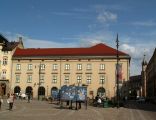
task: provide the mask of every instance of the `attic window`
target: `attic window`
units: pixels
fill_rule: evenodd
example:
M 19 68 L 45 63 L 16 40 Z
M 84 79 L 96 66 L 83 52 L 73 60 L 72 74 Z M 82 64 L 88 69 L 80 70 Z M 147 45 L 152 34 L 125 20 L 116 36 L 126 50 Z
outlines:
M 8 51 L 4 51 L 4 54 L 8 54 Z

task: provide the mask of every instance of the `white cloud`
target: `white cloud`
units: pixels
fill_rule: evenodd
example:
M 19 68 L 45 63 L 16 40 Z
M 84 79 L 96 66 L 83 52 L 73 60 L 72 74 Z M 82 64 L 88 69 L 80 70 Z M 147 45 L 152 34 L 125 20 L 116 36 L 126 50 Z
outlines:
M 156 26 L 156 22 L 151 20 L 147 21 L 141 21 L 133 22 L 132 25 L 140 26 L 147 27 Z
M 143 44 L 132 44 L 134 45 L 127 44 L 123 44 L 120 46 L 121 50 L 127 53 L 131 56 L 131 68 L 130 66 L 131 70 L 131 75 L 137 75 L 141 74 L 141 70 L 142 68 L 141 64 L 145 53 L 147 62 L 149 61 L 154 51 L 154 47 L 155 48 L 153 44 L 148 44 L 148 45 L 145 43 L 141 43 Z
M 26 47 L 27 48 L 57 48 L 72 47 L 76 47 L 77 45 L 73 43 L 65 43 L 55 42 L 44 40 L 42 40 L 32 39 L 29 38 L 24 40 L 24 44 Z
M 8 40 L 13 41 L 18 41 L 18 38 L 21 37 L 22 37 L 25 49 L 26 48 L 57 48 L 72 47 L 76 47 L 79 46 L 75 43 L 68 43 L 58 42 L 54 42 L 54 40 L 49 41 L 47 40 L 43 40 L 35 39 L 25 36 L 21 34 L 16 34 L 8 33 L 10 34 L 6 33 L 8 35 L 6 35 L 8 39 Z
M 98 10 L 103 10 L 104 9 L 117 11 L 121 10 L 125 10 L 123 11 L 127 10 L 127 6 L 125 9 L 125 6 L 122 6 L 118 4 L 95 4 L 97 5 L 93 5 L 92 7 Z
M 102 23 L 111 22 L 118 20 L 117 19 L 117 14 L 107 11 L 102 11 L 104 12 L 99 13 L 97 17 L 97 20 Z
M 89 35 L 86 35 L 80 36 L 80 42 L 79 42 L 81 46 L 90 46 L 94 45 L 98 43 L 104 43 L 111 46 L 115 46 L 115 39 L 116 39 L 113 34 L 113 33 L 106 31 L 101 31 L 99 32 L 93 33 Z
M 75 15 L 75 13 L 67 12 L 52 12 L 51 14 L 63 16 L 70 16 Z
M 135 53 L 135 47 L 131 46 L 130 46 L 127 44 L 122 44 L 121 47 L 123 50 L 131 53 Z
M 26 48 L 48 48 L 48 47 L 52 48 L 56 48 L 73 47 L 89 47 L 98 43 L 105 43 L 110 46 L 114 48 L 116 47 L 116 45 L 115 41 L 116 37 L 113 33 L 106 31 L 101 32 L 103 31 L 88 35 L 79 36 L 79 40 L 75 41 L 77 42 L 69 43 L 64 43 L 51 41 L 34 39 L 18 34 L 11 36 L 10 37 L 11 33 L 7 33 L 10 35 L 6 37 L 10 40 L 17 40 L 17 37 L 22 36 L 25 47 Z M 155 48 L 156 42 L 148 42 L 148 44 L 142 40 L 142 42 L 138 39 L 137 38 L 138 42 L 135 42 L 135 39 L 130 37 L 121 37 L 120 39 L 119 37 L 120 43 L 119 50 L 120 50 L 130 55 L 131 57 L 131 68 L 130 66 L 131 75 L 136 75 L 141 74 L 141 64 L 143 59 L 144 53 L 146 54 L 146 58 L 148 62 L 151 57 Z M 126 43 L 125 41 L 126 39 Z
M 95 39 L 81 39 L 80 42 L 80 46 L 83 47 L 89 47 L 95 45 L 99 43 L 102 43 L 103 41 Z

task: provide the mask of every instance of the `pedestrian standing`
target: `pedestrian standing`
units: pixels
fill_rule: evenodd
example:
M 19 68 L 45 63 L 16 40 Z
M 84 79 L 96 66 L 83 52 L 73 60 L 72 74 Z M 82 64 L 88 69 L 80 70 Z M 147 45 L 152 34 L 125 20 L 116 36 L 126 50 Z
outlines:
M 30 103 L 30 91 L 28 94 L 28 103 Z

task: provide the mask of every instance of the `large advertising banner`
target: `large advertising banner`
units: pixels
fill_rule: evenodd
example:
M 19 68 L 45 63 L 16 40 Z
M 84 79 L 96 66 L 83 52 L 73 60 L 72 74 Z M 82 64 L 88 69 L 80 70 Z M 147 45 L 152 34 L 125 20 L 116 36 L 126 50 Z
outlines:
M 82 87 L 78 86 L 76 87 L 77 89 L 77 93 L 75 97 L 77 98 L 74 98 L 78 101 L 85 101 L 87 96 L 87 87 Z
M 73 100 L 76 94 L 76 87 L 74 86 L 65 86 L 61 87 L 61 100 L 66 100 L 64 101 Z
M 116 77 L 118 77 L 119 83 L 122 83 L 122 76 L 123 76 L 123 71 L 122 71 L 122 64 L 118 64 L 118 65 L 116 64 Z M 117 79 L 117 78 L 116 78 Z
M 53 90 L 51 91 L 52 97 L 54 100 L 58 100 L 59 96 L 59 91 Z
M 63 86 L 61 89 L 61 100 L 68 101 L 72 100 L 73 101 L 85 101 L 87 96 L 87 87 L 79 86 Z

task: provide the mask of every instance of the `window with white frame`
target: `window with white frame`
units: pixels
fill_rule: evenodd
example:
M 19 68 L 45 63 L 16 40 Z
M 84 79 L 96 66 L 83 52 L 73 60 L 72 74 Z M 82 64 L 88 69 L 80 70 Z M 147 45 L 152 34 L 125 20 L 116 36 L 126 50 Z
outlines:
M 52 78 L 52 83 L 57 83 L 57 75 L 53 75 Z
M 16 82 L 15 80 L 16 83 L 20 83 L 20 75 L 16 75 Z
M 65 75 L 65 79 L 64 83 L 67 84 L 69 83 L 69 75 Z
M 44 74 L 40 74 L 40 83 L 44 83 Z
M 57 64 L 53 64 L 52 68 L 53 70 L 57 70 L 58 69 L 58 65 Z
M 16 70 L 21 70 L 21 64 L 16 64 Z
M 105 76 L 104 75 L 100 75 L 100 84 L 104 84 L 105 82 Z
M 77 70 L 82 70 L 82 64 L 77 64 Z
M 105 64 L 100 64 L 100 70 L 105 70 Z
M 28 64 L 28 70 L 32 70 L 33 65 L 32 64 Z
M 87 70 L 91 70 L 92 68 L 91 64 L 87 64 Z
M 45 64 L 40 64 L 40 68 L 41 70 L 45 70 Z
M 31 83 L 32 81 L 32 75 L 28 75 L 27 78 L 27 83 Z
M 77 77 L 77 82 L 78 84 L 82 82 L 82 77 L 83 76 L 79 75 Z
M 5 69 L 3 70 L 2 71 L 2 79 L 6 79 L 6 69 Z
M 91 84 L 91 75 L 87 75 L 87 82 L 86 80 L 87 84 Z
M 8 63 L 8 57 L 3 57 L 3 65 L 7 65 Z
M 70 64 L 65 64 L 65 70 L 70 70 Z

